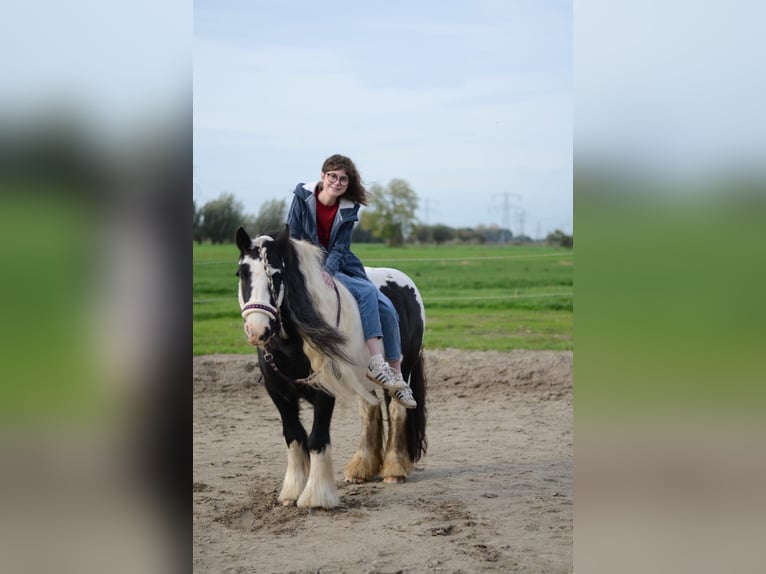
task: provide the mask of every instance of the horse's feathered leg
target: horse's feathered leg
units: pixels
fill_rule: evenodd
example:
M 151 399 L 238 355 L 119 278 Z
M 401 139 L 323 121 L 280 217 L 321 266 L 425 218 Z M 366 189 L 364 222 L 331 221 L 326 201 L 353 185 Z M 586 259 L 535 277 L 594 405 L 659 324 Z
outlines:
M 259 353 L 259 359 L 264 377 L 264 383 L 267 391 L 280 414 L 283 430 L 283 434 L 287 447 L 287 467 L 282 487 L 278 499 L 283 505 L 294 505 L 305 488 L 309 472 L 308 437 L 300 420 L 298 395 L 274 374 L 273 370 L 265 364 L 262 353 Z
M 339 496 L 335 480 L 332 462 L 330 439 L 330 424 L 335 402 L 335 398 L 323 392 L 316 392 L 314 399 L 314 420 L 311 433 L 308 439 L 308 445 L 310 453 L 310 473 L 304 490 L 297 502 L 298 507 L 321 508 L 335 508 L 339 503 Z
M 391 400 L 388 405 L 389 421 L 389 429 L 381 475 L 385 483 L 403 483 L 413 468 L 413 463 L 408 451 L 407 432 L 406 425 L 407 409 L 395 401 Z
M 298 441 L 294 441 L 288 445 L 287 467 L 281 491 L 278 497 L 279 502 L 286 506 L 290 506 L 295 505 L 301 494 L 304 490 L 308 479 L 309 471 L 309 458 L 303 446 Z
M 345 482 L 356 483 L 365 482 L 374 478 L 380 469 L 382 462 L 382 448 L 383 424 L 381 408 L 379 404 L 371 405 L 366 401 L 359 399 L 358 404 L 362 427 L 360 441 L 353 458 L 347 463 L 344 473 Z
M 340 499 L 334 477 L 331 452 L 331 445 L 327 445 L 323 451 L 310 451 L 310 463 L 311 469 L 307 484 L 297 503 L 299 507 L 332 509 L 338 506 Z

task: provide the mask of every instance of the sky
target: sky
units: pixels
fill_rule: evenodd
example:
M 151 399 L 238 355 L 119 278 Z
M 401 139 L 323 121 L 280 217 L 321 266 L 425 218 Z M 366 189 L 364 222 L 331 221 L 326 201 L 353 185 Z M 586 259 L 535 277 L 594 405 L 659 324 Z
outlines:
M 149 137 L 149 133 L 156 129 L 185 131 L 191 95 L 192 8 L 188 0 L 168 0 L 160 3 L 149 0 L 113 1 L 76 0 L 64 3 L 53 0 L 36 0 L 9 4 L 0 19 L 0 119 L 23 124 L 32 131 L 39 125 L 62 120 L 73 123 L 89 133 L 107 148 L 119 150 L 127 141 Z M 183 123 L 183 130 L 168 125 Z
M 574 66 L 575 90 L 574 107 L 575 161 L 578 168 L 594 160 L 613 169 L 625 167 L 635 174 L 651 173 L 664 178 L 690 181 L 707 179 L 718 174 L 735 174 L 741 170 L 763 174 L 766 163 L 766 116 L 763 112 L 766 74 L 762 73 L 764 46 L 763 23 L 766 18 L 766 3 L 749 0 L 733 0 L 729 2 L 699 2 L 695 0 L 635 0 L 616 2 L 609 0 L 586 0 L 577 2 L 574 12 Z
M 366 185 L 387 185 L 393 178 L 405 179 L 420 198 L 419 221 L 462 228 L 496 224 L 537 239 L 558 228 L 572 234 L 572 4 L 566 1 L 466 1 L 305 2 L 254 1 L 194 2 L 193 73 L 194 198 L 199 206 L 225 192 L 232 193 L 254 215 L 266 200 L 290 198 L 296 183 L 318 180 L 323 160 L 336 152 L 353 158 Z

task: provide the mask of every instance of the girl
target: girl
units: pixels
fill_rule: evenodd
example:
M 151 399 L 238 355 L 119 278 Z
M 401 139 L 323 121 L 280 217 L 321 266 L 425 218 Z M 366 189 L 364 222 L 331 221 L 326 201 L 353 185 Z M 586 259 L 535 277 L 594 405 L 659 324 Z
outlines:
M 367 278 L 362 262 L 349 250 L 354 223 L 359 220 L 358 213 L 361 205 L 367 205 L 366 192 L 354 163 L 347 157 L 337 154 L 327 158 L 322 167 L 320 181 L 308 184 L 301 183 L 296 186 L 287 221 L 292 237 L 309 241 L 324 248 L 326 255 L 322 275 L 329 288 L 333 288 L 333 277 L 339 281 L 352 293 L 358 304 L 367 346 L 371 357 L 367 372 L 367 378 L 387 390 L 392 398 L 410 410 L 417 406 L 409 386 L 403 379 L 401 372 L 402 354 L 398 315 L 391 301 Z M 384 349 L 388 363 L 383 358 Z

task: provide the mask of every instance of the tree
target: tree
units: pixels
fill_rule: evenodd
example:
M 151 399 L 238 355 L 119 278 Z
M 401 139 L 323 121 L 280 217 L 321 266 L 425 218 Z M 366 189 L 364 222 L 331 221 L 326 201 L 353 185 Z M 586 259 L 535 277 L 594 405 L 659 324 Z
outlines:
M 494 243 L 503 242 L 513 238 L 513 235 L 510 229 L 501 228 L 496 224 L 492 224 L 489 226 L 479 225 L 475 231 L 483 236 L 486 242 Z
M 352 243 L 382 243 L 383 239 L 375 235 L 372 230 L 362 224 L 362 220 L 354 226 L 352 234 Z
M 433 238 L 437 245 L 439 245 L 444 242 L 453 239 L 455 235 L 454 230 L 450 227 L 446 225 L 442 224 L 435 224 L 432 230 Z
M 196 201 L 193 201 L 193 240 L 198 242 L 200 245 L 204 239 L 204 235 L 202 225 L 202 212 L 197 208 Z
M 284 229 L 287 215 L 287 208 L 286 199 L 277 200 L 273 199 L 266 202 L 261 205 L 257 216 L 247 216 L 243 224 L 247 231 L 253 236 L 265 234 L 275 236 Z
M 366 213 L 370 227 L 377 235 L 388 240 L 390 246 L 402 246 L 405 237 L 409 234 L 416 219 L 415 215 L 418 205 L 417 195 L 405 180 L 399 179 L 392 179 L 386 188 L 376 184 L 372 185 L 368 191 L 370 211 Z
M 516 245 L 533 243 L 533 239 L 527 235 L 521 234 L 522 235 L 517 235 L 513 237 L 512 243 Z
M 242 204 L 236 200 L 233 194 L 229 193 L 222 193 L 217 199 L 212 200 L 205 204 L 201 210 L 203 219 L 202 225 L 202 229 L 204 236 L 210 239 L 212 243 L 216 243 L 233 242 L 236 230 L 241 224 L 244 218 Z
M 558 245 L 562 247 L 573 247 L 573 236 L 567 235 L 561 229 L 557 229 L 547 235 L 546 242 L 551 245 Z
M 414 227 L 413 231 L 413 235 L 416 240 L 420 243 L 426 244 L 431 242 L 432 236 L 432 229 L 430 225 L 419 224 Z
M 460 241 L 464 243 L 474 243 L 483 244 L 485 241 L 485 237 L 480 233 L 476 231 L 471 228 L 459 228 L 455 230 L 456 238 Z

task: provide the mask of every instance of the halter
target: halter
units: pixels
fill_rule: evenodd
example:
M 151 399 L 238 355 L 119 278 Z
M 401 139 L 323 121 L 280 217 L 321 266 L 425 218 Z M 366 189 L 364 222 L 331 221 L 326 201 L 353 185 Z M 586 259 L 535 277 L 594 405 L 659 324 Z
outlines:
M 279 319 L 279 310 L 272 306 L 267 304 L 257 303 L 252 303 L 244 306 L 241 313 L 244 319 L 245 318 L 252 313 L 261 311 L 275 319 Z
M 260 302 L 247 304 L 242 307 L 241 312 L 243 319 L 253 313 L 259 313 L 267 315 L 271 319 L 277 321 L 277 328 L 273 330 L 268 339 L 264 341 L 264 345 L 273 337 L 276 332 L 282 330 L 282 321 L 280 308 L 284 297 L 284 290 L 283 288 L 278 297 L 275 291 L 272 275 L 269 271 L 269 267 L 265 247 L 262 245 L 259 246 L 259 254 L 267 278 L 271 300 L 276 302 L 276 307 L 269 304 Z

